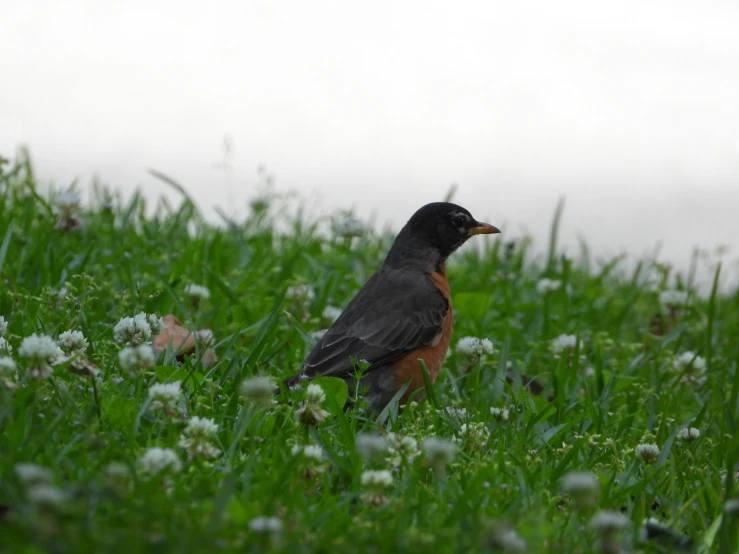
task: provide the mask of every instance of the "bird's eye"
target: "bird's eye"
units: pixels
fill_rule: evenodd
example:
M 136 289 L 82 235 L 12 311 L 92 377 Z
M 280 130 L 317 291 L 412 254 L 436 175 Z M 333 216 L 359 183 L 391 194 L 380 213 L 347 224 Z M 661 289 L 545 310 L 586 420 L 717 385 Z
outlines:
M 457 213 L 452 214 L 452 224 L 459 229 L 462 230 L 466 229 L 468 223 L 470 219 L 468 215 L 461 213 L 457 212 Z

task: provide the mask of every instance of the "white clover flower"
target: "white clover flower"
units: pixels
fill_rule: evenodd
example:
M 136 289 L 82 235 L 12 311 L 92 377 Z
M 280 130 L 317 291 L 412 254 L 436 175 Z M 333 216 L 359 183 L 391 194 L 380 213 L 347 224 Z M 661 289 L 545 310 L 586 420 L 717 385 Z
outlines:
M 467 416 L 467 410 L 464 408 L 450 406 L 445 408 L 446 413 L 451 417 L 459 421 L 464 421 Z
M 619 512 L 608 510 L 601 510 L 594 515 L 590 522 L 590 527 L 599 532 L 604 533 L 612 533 L 620 530 L 628 526 L 630 522 L 628 518 Z
M 138 315 L 146 315 L 146 320 L 150 327 L 153 335 L 155 335 L 160 333 L 164 328 L 164 323 L 163 318 L 158 317 L 154 314 L 149 314 L 147 315 L 142 313 Z
M 542 278 L 537 282 L 536 289 L 539 294 L 544 294 L 555 291 L 561 288 L 562 282 L 558 280 L 554 280 L 547 278 Z
M 42 483 L 51 483 L 53 480 L 53 474 L 49 469 L 39 465 L 30 463 L 18 463 L 13 467 L 16 473 L 25 486 L 29 486 Z
M 363 221 L 352 217 L 348 217 L 339 221 L 334 224 L 334 231 L 337 235 L 348 238 L 350 237 L 361 236 L 371 231 L 371 226 Z
M 490 340 L 467 336 L 460 339 L 457 343 L 456 351 L 461 354 L 472 358 L 476 357 L 480 357 L 487 354 L 488 355 L 493 353 L 493 345 Z
M 655 444 L 639 444 L 635 449 L 635 454 L 642 459 L 645 463 L 649 464 L 653 464 L 658 460 L 660 453 L 659 447 Z
M 275 534 L 281 532 L 283 528 L 283 524 L 280 518 L 268 516 L 260 516 L 249 521 L 248 525 L 250 530 L 255 533 L 264 534 Z
M 18 352 L 20 356 L 28 359 L 28 366 L 26 372 L 27 378 L 32 379 L 41 380 L 46 378 L 51 375 L 52 371 L 51 364 L 60 359 L 64 354 L 54 340 L 50 336 L 33 334 L 31 336 L 24 338 Z
M 600 493 L 600 482 L 595 474 L 591 472 L 573 472 L 566 475 L 562 478 L 562 486 L 565 492 L 570 495 L 578 506 L 594 505 L 597 501 Z
M 321 340 L 325 335 L 328 331 L 328 329 L 322 329 L 314 331 L 313 331 L 309 333 L 309 336 L 316 341 L 316 342 Z
M 497 536 L 497 542 L 506 554 L 513 554 L 524 553 L 527 547 L 526 543 L 514 529 L 505 529 Z
M 151 408 L 155 410 L 163 410 L 169 412 L 174 411 L 176 405 L 181 395 L 181 384 L 179 380 L 178 382 L 164 384 L 158 383 L 151 386 L 148 391 L 148 395 L 152 400 L 150 404 Z
M 123 370 L 131 376 L 135 376 L 139 370 L 147 369 L 154 366 L 155 360 L 155 354 L 153 348 L 147 344 L 141 344 L 136 346 L 131 346 L 125 347 L 119 351 L 119 362 Z
M 219 427 L 212 418 L 202 418 L 195 416 L 189 420 L 187 425 L 184 430 L 184 434 L 192 436 L 200 436 L 209 438 L 213 438 L 217 433 Z
M 341 314 L 342 310 L 336 307 L 328 305 L 330 306 L 326 306 L 322 312 L 322 318 L 332 323 L 336 321 Z
M 274 399 L 275 383 L 271 377 L 261 376 L 254 376 L 243 381 L 240 387 L 240 395 L 250 402 L 257 404 L 268 404 L 272 403 Z
M 306 401 L 302 407 L 295 411 L 295 418 L 302 423 L 307 425 L 316 426 L 320 425 L 328 415 L 330 415 L 328 411 L 322 409 L 318 403 Z
M 7 341 L 4 337 L 0 336 L 0 354 L 8 355 L 12 354 L 13 349 L 12 347 Z
M 691 351 L 686 351 L 675 358 L 673 362 L 673 369 L 677 372 L 682 372 L 688 368 L 681 380 L 685 384 L 699 386 L 703 385 L 707 379 L 706 374 L 707 368 L 705 359 Z
M 109 463 L 106 467 L 105 470 L 106 475 L 110 477 L 120 478 L 122 477 L 126 478 L 131 475 L 131 471 L 129 466 L 121 462 L 114 461 Z
M 8 377 L 12 375 L 16 371 L 17 367 L 15 362 L 11 357 L 5 356 L 0 355 L 0 377 Z
M 130 491 L 133 486 L 133 477 L 129 466 L 121 462 L 114 461 L 109 463 L 105 468 L 104 473 L 106 487 L 113 489 L 121 493 Z
M 169 448 L 151 447 L 137 460 L 137 465 L 142 475 L 147 476 L 153 476 L 165 471 L 178 472 L 182 469 L 182 464 L 175 451 Z
M 452 462 L 456 454 L 457 448 L 454 443 L 435 437 L 428 437 L 423 439 L 422 444 L 426 459 L 430 466 L 436 471 L 443 472 L 447 465 Z
M 705 359 L 700 356 L 697 356 L 694 352 L 686 351 L 674 359 L 673 365 L 677 371 L 681 371 L 691 364 L 695 370 L 706 371 L 706 364 Z
M 323 451 L 321 447 L 317 445 L 307 445 L 302 449 L 302 453 L 305 458 L 316 461 L 320 461 L 323 456 Z
M 178 445 L 186 450 L 188 454 L 188 459 L 192 460 L 199 457 L 214 458 L 220 455 L 221 451 L 210 442 L 216 435 L 218 430 L 218 426 L 213 419 L 207 418 L 202 418 L 195 416 L 189 420 Z
M 48 363 L 63 355 L 63 352 L 52 338 L 46 335 L 31 334 L 33 335 L 24 338 L 19 348 L 18 353 L 21 357 L 29 359 L 33 363 Z
M 7 332 L 8 328 L 7 322 L 3 316 L 0 316 L 0 337 L 4 336 Z
M 314 293 L 313 287 L 307 284 L 299 284 L 288 287 L 285 294 L 285 298 L 292 300 L 298 300 L 307 303 L 313 300 L 315 296 L 315 291 Z
M 184 293 L 192 299 L 202 300 L 206 300 L 210 298 L 210 291 L 208 287 L 200 285 L 194 284 L 187 284 L 184 289 Z
M 146 314 L 142 312 L 134 317 L 124 317 L 114 326 L 114 338 L 119 343 L 130 346 L 136 346 L 149 341 L 152 339 L 152 327 L 147 319 Z
M 397 455 L 397 457 L 407 460 L 411 460 L 421 453 L 415 438 L 408 436 L 404 436 L 394 433 L 388 433 L 387 440 L 390 452 Z
M 60 334 L 56 343 L 67 352 L 72 352 L 81 353 L 86 351 L 88 347 L 88 342 L 81 331 L 69 330 Z
M 509 419 L 509 410 L 504 408 L 491 407 L 490 410 L 491 415 L 496 419 L 501 421 L 505 421 Z
M 490 432 L 481 421 L 468 423 L 462 424 L 459 431 L 459 436 L 452 439 L 456 442 L 465 442 L 472 450 L 485 447 L 490 436 Z
M 577 337 L 573 335 L 562 334 L 552 340 L 551 348 L 556 355 L 564 350 L 575 349 L 577 342 Z
M 65 495 L 60 489 L 53 485 L 47 484 L 37 484 L 30 487 L 26 492 L 26 496 L 30 503 L 37 505 L 50 507 L 57 506 L 63 503 L 65 499 Z
M 689 292 L 682 290 L 665 290 L 659 293 L 659 302 L 663 308 L 678 308 L 687 306 L 689 302 Z
M 317 404 L 321 404 L 325 401 L 326 397 L 325 393 L 322 388 L 319 384 L 311 383 L 307 388 L 306 396 L 306 400 L 313 403 Z
M 699 438 L 701 433 L 697 428 L 692 427 L 690 428 L 681 428 L 678 434 L 678 438 L 682 441 L 687 442 L 692 442 Z
M 388 446 L 386 440 L 380 435 L 360 434 L 355 437 L 355 444 L 357 452 L 367 461 L 378 461 L 384 458 L 388 451 Z
M 203 346 L 208 346 L 214 344 L 215 340 L 212 330 L 208 329 L 202 329 L 204 330 L 193 331 L 192 335 L 195 341 L 199 344 Z
M 393 480 L 391 472 L 387 470 L 380 470 L 376 471 L 370 470 L 362 472 L 360 479 L 362 485 L 381 489 L 386 488 L 392 484 Z
M 57 206 L 62 212 L 69 213 L 78 207 L 81 201 L 80 195 L 77 191 L 70 189 L 58 195 L 55 200 Z

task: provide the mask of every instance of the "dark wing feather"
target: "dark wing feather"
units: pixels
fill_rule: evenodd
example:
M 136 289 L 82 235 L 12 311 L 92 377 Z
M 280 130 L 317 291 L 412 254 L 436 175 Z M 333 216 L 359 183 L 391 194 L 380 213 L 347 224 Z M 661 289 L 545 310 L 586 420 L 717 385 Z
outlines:
M 371 365 L 370 369 L 391 363 L 401 358 L 404 354 L 432 341 L 440 331 L 445 316 L 450 305 L 428 275 L 413 271 L 394 269 L 384 266 L 370 279 L 349 304 L 346 309 L 306 358 L 300 373 L 308 378 L 319 375 L 345 377 L 355 373 L 350 358 L 366 359 Z

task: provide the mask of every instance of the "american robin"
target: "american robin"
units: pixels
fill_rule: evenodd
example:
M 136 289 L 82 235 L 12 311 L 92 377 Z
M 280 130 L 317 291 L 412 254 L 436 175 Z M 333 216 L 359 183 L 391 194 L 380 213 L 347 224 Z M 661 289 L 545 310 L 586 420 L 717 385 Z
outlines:
M 411 382 L 401 400 L 406 402 L 410 394 L 424 386 L 419 359 L 424 361 L 432 382 L 436 380 L 447 352 L 453 328 L 452 301 L 445 268 L 447 257 L 475 234 L 501 233 L 499 229 L 489 224 L 478 222 L 465 208 L 451 203 L 438 202 L 425 205 L 414 214 L 398 234 L 382 266 L 363 286 L 333 325 L 310 352 L 298 373 L 286 381 L 287 386 L 318 376 L 332 376 L 347 379 L 351 391 L 358 369 L 352 364 L 365 359 L 370 365 L 361 375 L 361 385 L 368 391 L 363 395 L 371 411 L 380 411 L 406 383 Z

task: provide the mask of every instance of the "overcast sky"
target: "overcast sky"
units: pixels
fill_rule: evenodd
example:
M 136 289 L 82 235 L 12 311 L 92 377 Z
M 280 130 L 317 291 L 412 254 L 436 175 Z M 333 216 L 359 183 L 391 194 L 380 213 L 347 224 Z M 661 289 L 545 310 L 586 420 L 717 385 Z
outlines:
M 353 207 L 359 215 L 398 226 L 421 204 L 440 199 L 453 182 L 460 183 L 456 201 L 515 236 L 528 230 L 542 246 L 558 196 L 567 196 L 563 238 L 570 245 L 581 232 L 598 251 L 643 253 L 662 239 L 664 256 L 684 266 L 694 245 L 739 244 L 739 3 L 732 1 L 629 0 L 609 3 L 576 0 L 512 2 L 346 1 L 130 1 L 122 2 L 30 0 L 3 10 L 0 26 L 0 153 L 11 156 L 20 143 L 30 146 L 40 178 L 61 185 L 77 177 L 88 184 L 93 174 L 128 191 L 141 184 L 157 195 L 166 189 L 145 173 L 148 167 L 167 173 L 187 187 L 207 212 L 216 204 L 238 215 L 253 192 L 258 164 L 267 164 L 280 189 L 295 189 L 316 199 L 321 208 Z M 233 143 L 228 174 L 213 165 L 223 161 L 222 142 L 227 134 Z

